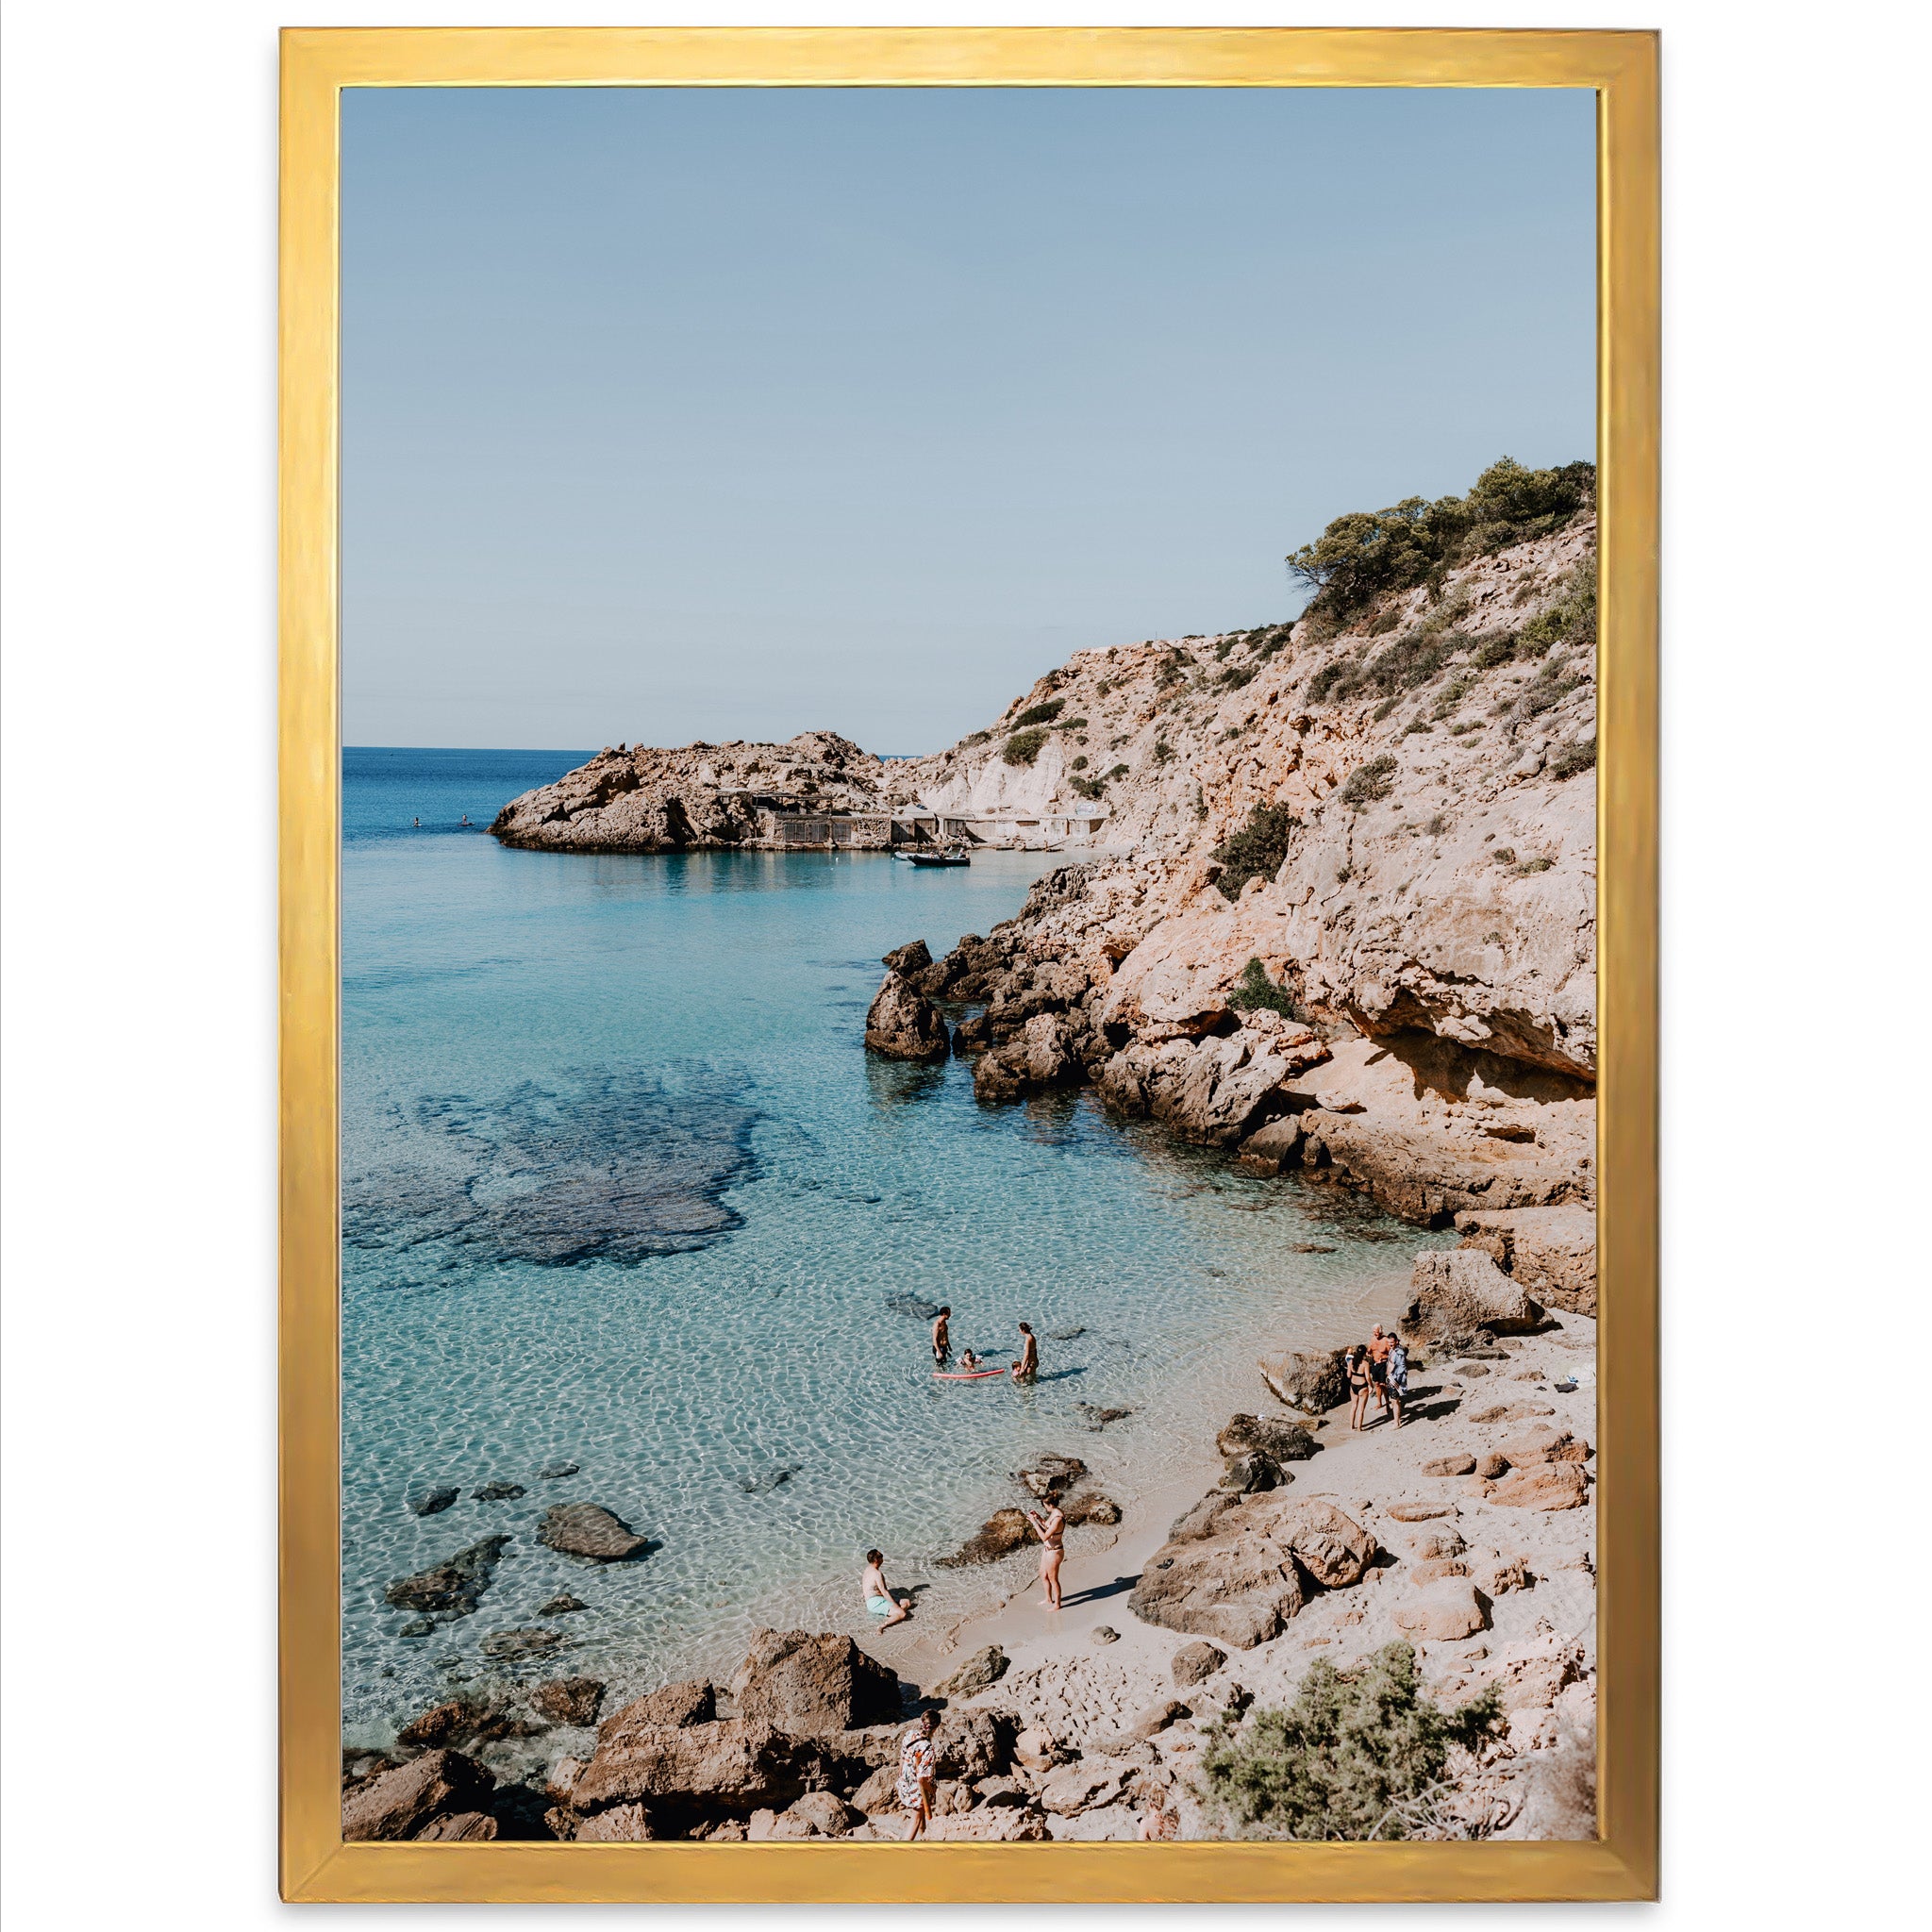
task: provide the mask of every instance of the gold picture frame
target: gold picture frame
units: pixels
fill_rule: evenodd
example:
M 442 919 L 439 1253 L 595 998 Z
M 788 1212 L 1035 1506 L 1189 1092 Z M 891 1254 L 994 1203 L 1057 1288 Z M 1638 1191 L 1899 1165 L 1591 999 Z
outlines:
M 1648 1899 L 1656 1894 L 1658 1821 L 1657 1164 L 1658 41 L 1652 33 L 1284 28 L 287 29 L 282 38 L 280 236 L 280 1886 L 289 1901 L 1436 1901 Z M 1593 1842 L 1033 1844 L 342 1843 L 340 1827 L 338 97 L 345 87 L 489 86 L 1225 86 L 1594 90 L 1598 101 L 1598 460 L 1601 508 L 1599 1836 Z

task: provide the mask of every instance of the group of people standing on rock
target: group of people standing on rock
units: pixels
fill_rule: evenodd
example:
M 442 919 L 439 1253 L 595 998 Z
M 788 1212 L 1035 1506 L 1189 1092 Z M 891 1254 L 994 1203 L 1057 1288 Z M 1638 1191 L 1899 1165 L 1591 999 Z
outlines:
M 1369 1342 L 1352 1344 L 1344 1353 L 1343 1363 L 1351 1397 L 1350 1428 L 1357 1432 L 1367 1426 L 1366 1414 L 1372 1396 L 1382 1414 L 1398 1428 L 1404 1424 L 1403 1407 L 1407 1390 L 1407 1351 L 1399 1335 L 1388 1334 L 1377 1324 Z
M 1021 1339 L 1020 1351 L 1008 1372 L 1015 1386 L 1030 1386 L 1037 1382 L 1040 1363 L 1037 1339 L 1029 1324 L 1023 1320 L 1017 1324 Z M 936 1373 L 947 1371 L 952 1356 L 950 1330 L 951 1309 L 949 1305 L 939 1309 L 931 1329 L 931 1345 Z M 983 1365 L 979 1357 L 968 1347 L 960 1356 L 961 1373 L 971 1374 L 981 1373 Z

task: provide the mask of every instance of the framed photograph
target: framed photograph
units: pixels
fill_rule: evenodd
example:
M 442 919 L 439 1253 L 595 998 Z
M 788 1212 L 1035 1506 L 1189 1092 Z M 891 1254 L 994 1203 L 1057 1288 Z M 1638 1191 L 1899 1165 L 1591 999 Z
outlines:
M 1657 1859 L 1657 40 L 1648 33 L 836 28 L 289 31 L 282 94 L 282 1890 L 299 1900 L 1497 1900 L 1652 1897 Z

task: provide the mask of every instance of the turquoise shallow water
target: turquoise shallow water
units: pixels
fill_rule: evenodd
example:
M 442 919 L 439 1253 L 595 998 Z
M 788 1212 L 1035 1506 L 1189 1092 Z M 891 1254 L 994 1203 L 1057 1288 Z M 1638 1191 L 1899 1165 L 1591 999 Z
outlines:
M 936 953 L 1013 913 L 1049 856 L 985 853 L 969 871 L 922 871 L 875 856 L 699 854 L 663 858 L 515 853 L 457 824 L 563 771 L 577 754 L 350 752 L 345 758 L 343 1500 L 345 1721 L 363 1731 L 414 1707 L 491 1632 L 541 1623 L 569 1632 L 568 1668 L 630 1683 L 726 1659 L 755 1621 L 845 1614 L 861 1551 L 881 1543 L 900 1582 L 929 1578 L 934 1607 L 959 1602 L 984 1579 L 927 1568 L 1009 1495 L 1006 1474 L 1040 1447 L 1073 1447 L 1124 1504 L 1200 1450 L 1203 1430 L 1259 1395 L 1251 1363 L 1259 1348 L 1345 1337 L 1389 1308 L 1422 1236 L 1113 1123 L 1085 1094 L 989 1112 L 975 1105 L 967 1067 L 907 1068 L 868 1058 L 859 1038 L 885 950 L 922 935 Z M 381 1587 L 496 1530 L 515 1539 L 477 1614 L 417 1639 Z M 1045 1338 L 1040 1387 L 936 1385 L 910 1300 L 952 1303 L 956 1341 L 1008 1357 L 1024 1315 Z M 601 1501 L 659 1545 L 644 1561 L 593 1571 L 539 1547 L 530 1534 L 544 1504 Z M 463 1489 L 455 1507 L 418 1519 L 405 1495 L 440 1481 Z M 1100 1436 L 1080 1429 L 1079 1402 L 1136 1410 Z M 478 1503 L 468 1491 L 491 1479 L 524 1484 L 524 1498 Z M 566 1590 L 591 1609 L 545 1621 L 537 1607 Z M 581 1466 L 561 1481 L 538 1475 L 555 1458 Z

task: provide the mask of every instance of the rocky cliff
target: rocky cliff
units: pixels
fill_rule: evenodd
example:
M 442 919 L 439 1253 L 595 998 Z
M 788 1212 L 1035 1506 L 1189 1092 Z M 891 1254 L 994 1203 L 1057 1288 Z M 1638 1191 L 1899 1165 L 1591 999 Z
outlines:
M 491 829 L 506 842 L 570 851 L 784 843 L 784 817 L 919 812 L 1000 828 L 1081 818 L 1086 857 L 1041 880 L 1018 918 L 935 962 L 900 949 L 867 1028 L 871 1050 L 930 1058 L 942 1045 L 976 1058 L 975 1086 L 989 1103 L 1090 1080 L 1112 1108 L 1161 1117 L 1191 1138 L 1343 1178 L 1416 1221 L 1594 1205 L 1595 952 L 1595 517 L 1588 466 L 1535 473 L 1504 463 L 1467 496 L 1341 520 L 1296 559 L 1324 589 L 1300 621 L 1079 653 L 1014 699 L 991 725 L 933 757 L 886 763 L 832 732 L 808 732 L 787 743 L 615 749 L 506 807 Z
M 1037 811 L 1079 784 L 1106 798 L 1111 851 L 1047 875 L 1016 919 L 927 967 L 889 972 L 883 992 L 942 1002 L 984 1004 L 953 1032 L 988 1102 L 1091 1079 L 1109 1107 L 1162 1118 L 1190 1139 L 1237 1149 L 1266 1172 L 1297 1163 L 1364 1188 L 1397 1213 L 1440 1225 L 1467 1215 L 1593 1206 L 1595 1055 L 1594 514 L 1587 506 L 1542 535 L 1483 552 L 1338 619 L 1320 608 L 1298 625 L 1082 654 L 1015 700 L 991 732 L 903 771 L 923 797 L 956 803 L 1024 798 Z
M 527 792 L 504 807 L 490 829 L 503 842 L 521 847 L 582 851 L 662 851 L 759 843 L 764 813 L 868 813 L 885 808 L 891 767 L 835 733 L 811 730 L 783 743 L 698 743 L 674 750 L 621 746 L 607 749 L 554 784 Z

